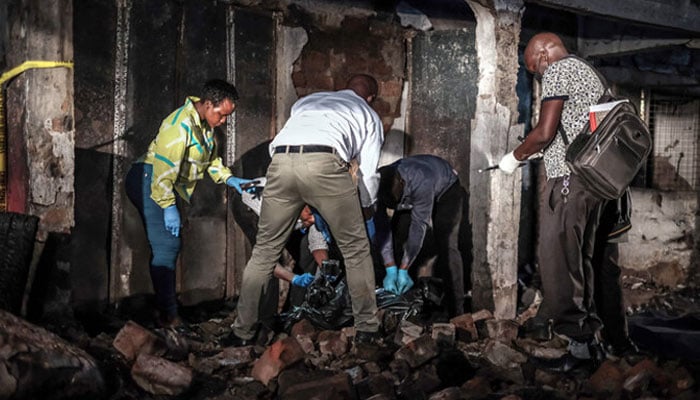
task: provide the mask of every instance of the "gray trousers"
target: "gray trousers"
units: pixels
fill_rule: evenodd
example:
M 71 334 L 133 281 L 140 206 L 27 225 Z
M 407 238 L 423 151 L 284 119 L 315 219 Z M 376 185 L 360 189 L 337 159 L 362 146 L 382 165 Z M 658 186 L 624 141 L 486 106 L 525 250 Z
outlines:
M 596 313 L 594 301 L 594 271 L 592 263 L 595 234 L 598 224 L 602 200 L 591 194 L 573 174 L 570 178 L 570 192 L 566 198 L 561 193 L 563 178 L 552 179 L 547 182 L 539 229 L 538 256 L 543 292 L 543 301 L 538 312 L 538 319 L 553 319 L 553 331 L 580 341 L 590 340 L 600 328 L 602 322 Z
M 234 333 L 241 338 L 250 340 L 256 333 L 262 296 L 271 295 L 266 291 L 276 263 L 300 213 L 305 204 L 315 207 L 325 219 L 345 261 L 347 281 L 352 304 L 355 328 L 359 331 L 376 332 L 379 326 L 375 296 L 375 284 L 372 258 L 356 187 L 353 183 L 347 165 L 339 156 L 330 153 L 274 154 L 267 172 L 267 181 L 264 192 L 255 246 L 243 274 L 241 290 L 237 305 L 237 317 L 232 327 Z

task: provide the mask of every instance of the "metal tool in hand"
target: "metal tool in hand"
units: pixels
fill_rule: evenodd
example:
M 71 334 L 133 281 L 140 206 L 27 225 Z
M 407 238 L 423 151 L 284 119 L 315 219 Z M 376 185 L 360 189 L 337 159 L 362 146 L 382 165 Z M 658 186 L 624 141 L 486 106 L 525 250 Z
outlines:
M 480 173 L 491 170 L 498 169 L 499 167 L 499 165 L 495 164 L 497 165 L 492 165 L 485 168 L 481 168 L 476 171 L 479 173 Z M 518 168 L 521 167 L 526 164 L 525 162 L 521 162 L 518 167 Z
M 527 161 L 530 161 L 540 159 L 544 156 L 541 152 L 537 152 L 529 157 L 525 160 L 520 163 L 518 167 L 522 167 L 523 165 L 527 164 Z M 480 173 L 491 170 L 498 169 L 499 167 L 497 163 L 496 165 L 492 165 L 487 167 L 478 169 L 477 172 Z

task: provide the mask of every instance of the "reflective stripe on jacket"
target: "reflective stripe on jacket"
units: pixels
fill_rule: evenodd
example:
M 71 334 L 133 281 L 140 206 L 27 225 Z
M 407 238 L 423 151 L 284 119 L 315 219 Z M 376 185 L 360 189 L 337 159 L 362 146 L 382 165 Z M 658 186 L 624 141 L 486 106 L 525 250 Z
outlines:
M 209 127 L 206 121 L 201 121 L 194 104 L 200 100 L 196 97 L 188 97 L 183 106 L 174 111 L 163 120 L 156 138 L 150 144 L 144 162 L 153 165 L 153 176 L 151 185 L 152 193 L 151 197 L 162 209 L 175 204 L 175 191 L 179 194 L 181 198 L 189 202 L 198 180 L 203 179 L 206 170 L 214 182 L 218 184 L 223 183 L 232 175 L 231 171 L 225 166 L 218 154 L 213 129 Z

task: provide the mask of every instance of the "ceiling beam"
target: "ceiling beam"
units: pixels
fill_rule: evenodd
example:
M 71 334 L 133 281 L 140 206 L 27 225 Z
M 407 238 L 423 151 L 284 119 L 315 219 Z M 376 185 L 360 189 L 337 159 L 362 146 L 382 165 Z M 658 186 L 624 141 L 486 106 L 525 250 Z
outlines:
M 668 0 L 663 2 L 656 0 L 620 0 L 616 1 L 604 0 L 526 0 L 526 3 L 535 3 L 543 6 L 565 10 L 578 14 L 587 15 L 594 15 L 654 26 L 686 31 L 692 34 L 700 34 L 700 4 L 694 0 Z
M 693 88 L 700 89 L 700 81 L 692 77 L 659 73 L 647 71 L 641 71 L 635 68 L 613 67 L 599 67 L 597 68 L 609 82 L 624 86 L 629 86 L 643 88 L 668 88 L 679 89 L 684 88 L 684 90 Z
M 586 58 L 591 57 L 600 57 L 619 56 L 641 52 L 645 51 L 656 50 L 678 45 L 688 45 L 694 41 L 689 38 L 659 39 L 648 39 L 635 36 L 622 36 L 618 35 L 618 37 L 611 37 L 608 39 L 594 39 L 578 38 L 578 49 L 577 53 L 582 57 Z

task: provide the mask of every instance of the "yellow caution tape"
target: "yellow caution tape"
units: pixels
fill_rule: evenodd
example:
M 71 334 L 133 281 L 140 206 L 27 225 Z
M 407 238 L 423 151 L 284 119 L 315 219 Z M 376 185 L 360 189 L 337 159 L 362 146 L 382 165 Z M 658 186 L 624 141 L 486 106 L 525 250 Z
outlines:
M 4 109 L 4 99 L 2 86 L 5 82 L 30 69 L 45 68 L 56 68 L 58 67 L 73 68 L 73 62 L 47 61 L 25 61 L 24 63 L 0 75 L 0 211 L 6 211 L 7 207 L 6 200 L 7 181 L 6 168 L 6 153 L 7 149 L 6 144 L 5 116 Z

